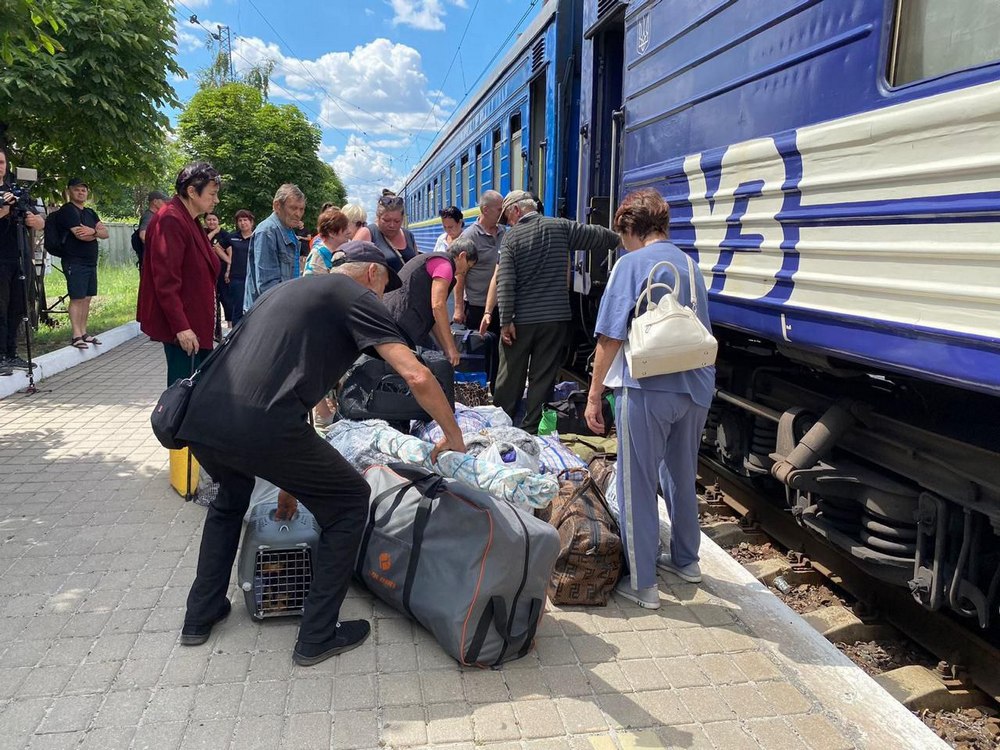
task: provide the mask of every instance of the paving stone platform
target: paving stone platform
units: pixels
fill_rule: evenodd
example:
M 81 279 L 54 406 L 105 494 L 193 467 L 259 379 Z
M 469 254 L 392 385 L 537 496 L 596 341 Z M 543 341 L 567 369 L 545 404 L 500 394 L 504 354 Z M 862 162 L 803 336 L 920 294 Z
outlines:
M 634 748 L 768 748 L 817 750 L 935 747 L 936 738 L 837 653 L 810 640 L 783 605 L 756 605 L 762 593 L 727 567 L 719 548 L 706 548 L 706 582 L 699 588 L 667 576 L 660 582 L 665 606 L 653 613 L 614 599 L 606 609 L 549 609 L 532 654 L 497 671 L 460 670 L 424 631 L 354 587 L 342 615 L 373 619 L 373 636 L 365 646 L 312 668 L 296 667 L 290 660 L 297 624 L 294 620 L 251 621 L 234 586 L 234 613 L 203 647 L 185 648 L 177 641 L 187 589 L 193 578 L 204 508 L 185 503 L 168 487 L 167 454 L 149 432 L 148 413 L 165 382 L 162 347 L 142 338 L 42 382 L 42 392 L 31 397 L 17 394 L 0 401 L 0 747 L 7 748 L 356 748 L 403 747 L 608 750 Z

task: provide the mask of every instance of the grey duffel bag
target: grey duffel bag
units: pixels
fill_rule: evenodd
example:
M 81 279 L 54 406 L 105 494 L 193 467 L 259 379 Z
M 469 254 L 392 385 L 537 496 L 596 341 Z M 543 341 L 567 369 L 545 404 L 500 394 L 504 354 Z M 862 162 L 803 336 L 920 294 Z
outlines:
M 442 648 L 462 664 L 487 667 L 525 656 L 529 652 L 545 605 L 546 591 L 560 547 L 559 533 L 550 525 L 482 491 L 414 466 L 396 464 L 372 467 L 364 474 L 372 489 L 369 518 L 356 562 L 356 574 L 374 594 L 391 606 L 409 615 L 431 632 Z

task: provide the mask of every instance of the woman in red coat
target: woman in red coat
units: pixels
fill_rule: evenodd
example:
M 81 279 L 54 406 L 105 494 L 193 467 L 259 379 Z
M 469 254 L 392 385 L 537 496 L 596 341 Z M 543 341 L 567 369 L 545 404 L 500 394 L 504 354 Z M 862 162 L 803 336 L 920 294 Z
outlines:
M 152 219 L 147 230 L 136 314 L 142 331 L 152 339 L 163 343 L 167 362 L 167 384 L 190 375 L 194 355 L 196 368 L 212 348 L 215 316 L 215 286 L 221 264 L 196 218 L 217 206 L 220 183 L 219 173 L 207 162 L 195 162 L 186 166 L 178 175 L 175 186 L 177 194 Z

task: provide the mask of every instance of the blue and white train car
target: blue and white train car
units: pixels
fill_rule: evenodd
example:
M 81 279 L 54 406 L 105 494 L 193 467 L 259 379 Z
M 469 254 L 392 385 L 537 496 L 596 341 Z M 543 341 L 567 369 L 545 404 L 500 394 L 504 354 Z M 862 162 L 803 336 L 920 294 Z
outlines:
M 720 342 L 719 391 L 705 445 L 736 472 L 786 484 L 790 509 L 806 524 L 880 577 L 908 587 L 929 608 L 948 606 L 985 624 L 996 617 L 1000 586 L 1000 241 L 1000 4 L 992 0 L 647 0 L 643 1 L 585 0 L 576 214 L 581 221 L 608 222 L 621 195 L 646 186 L 662 191 L 672 205 L 671 238 L 697 261 L 710 289 L 711 314 Z M 608 261 L 590 259 L 595 296 Z
M 405 197 L 408 225 L 422 251 L 430 251 L 442 230 L 439 211 L 452 204 L 462 209 L 467 224 L 479 216 L 478 201 L 484 191 L 492 189 L 504 194 L 513 189 L 527 189 L 541 199 L 547 214 L 575 212 L 575 205 L 566 206 L 566 195 L 575 195 L 576 165 L 567 161 L 577 148 L 572 126 L 578 116 L 580 26 L 582 5 L 575 0 L 549 0 L 489 75 L 487 81 L 458 112 L 418 166 L 408 176 L 400 194 Z

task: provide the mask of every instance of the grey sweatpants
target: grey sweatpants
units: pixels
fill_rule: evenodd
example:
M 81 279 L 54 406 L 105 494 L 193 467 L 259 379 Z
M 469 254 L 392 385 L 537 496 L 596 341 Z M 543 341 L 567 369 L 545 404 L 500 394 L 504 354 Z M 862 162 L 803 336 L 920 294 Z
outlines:
M 620 517 L 620 529 L 634 588 L 646 588 L 656 585 L 656 562 L 659 546 L 659 529 L 657 499 L 657 479 L 662 490 L 671 524 L 670 552 L 673 561 L 680 567 L 697 561 L 700 542 L 696 488 L 697 457 L 708 409 L 698 405 L 686 394 L 628 388 L 616 389 L 616 416 L 619 450 L 616 486 Z

